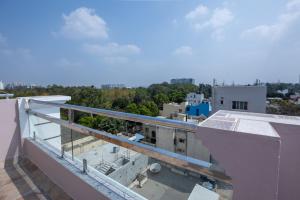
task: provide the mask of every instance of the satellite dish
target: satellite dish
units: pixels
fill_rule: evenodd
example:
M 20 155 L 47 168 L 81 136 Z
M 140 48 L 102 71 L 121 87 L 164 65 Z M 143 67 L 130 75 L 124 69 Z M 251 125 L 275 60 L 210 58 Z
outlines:
M 149 172 L 155 173 L 159 173 L 161 170 L 161 165 L 158 163 L 155 163 L 151 164 L 149 170 L 151 171 Z

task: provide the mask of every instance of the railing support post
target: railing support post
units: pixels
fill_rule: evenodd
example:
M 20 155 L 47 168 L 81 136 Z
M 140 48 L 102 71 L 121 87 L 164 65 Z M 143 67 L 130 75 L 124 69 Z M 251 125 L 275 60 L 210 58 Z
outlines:
M 83 162 L 83 168 L 82 172 L 83 174 L 87 174 L 87 160 L 85 159 L 84 158 L 82 164 Z
M 72 109 L 68 109 L 68 119 L 69 123 L 73 123 L 74 119 L 74 113 Z M 74 153 L 73 138 L 73 131 L 74 130 L 70 129 L 71 135 L 71 146 L 72 160 L 74 160 Z
M 63 159 L 64 158 L 65 146 L 63 144 L 61 150 L 61 154 L 60 158 Z

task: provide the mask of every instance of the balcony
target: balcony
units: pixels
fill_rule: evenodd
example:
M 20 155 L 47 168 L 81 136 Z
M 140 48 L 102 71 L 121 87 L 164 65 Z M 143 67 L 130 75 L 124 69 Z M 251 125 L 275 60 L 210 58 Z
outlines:
M 195 124 L 173 120 L 145 116 L 87 107 L 65 104 L 71 98 L 64 96 L 51 96 L 47 97 L 34 97 L 0 100 L 1 137 L 0 142 L 0 156 L 2 164 L 1 173 L 1 194 L 8 194 L 0 197 L 6 199 L 13 199 L 7 191 L 13 190 L 18 192 L 16 197 L 25 199 L 34 194 L 36 198 L 65 199 L 196 199 L 201 196 L 205 199 L 287 199 L 292 193 L 292 199 L 299 196 L 298 190 L 290 183 L 295 183 L 299 177 L 290 173 L 299 169 L 300 159 L 295 158 L 291 159 L 291 153 L 299 152 L 299 140 L 294 140 L 299 136 L 300 119 L 288 117 L 260 114 L 219 111 L 201 124 Z M 76 123 L 75 115 L 83 113 L 92 117 L 99 116 L 119 120 L 124 126 L 124 131 L 113 134 L 100 130 L 87 127 Z M 21 177 L 30 187 L 24 190 L 16 177 Z M 146 138 L 155 137 L 152 144 Z M 132 130 L 127 129 L 131 125 Z

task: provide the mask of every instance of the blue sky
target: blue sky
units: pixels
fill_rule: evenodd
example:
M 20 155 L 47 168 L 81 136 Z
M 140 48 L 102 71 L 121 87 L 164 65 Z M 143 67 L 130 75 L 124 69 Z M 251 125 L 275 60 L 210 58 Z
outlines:
M 150 1 L 125 0 L 81 1 L 48 1 L 30 0 L 26 1 L 2 0 L 0 4 L 0 80 L 7 82 L 20 82 L 44 85 L 51 84 L 76 85 L 94 85 L 99 86 L 106 83 L 123 83 L 129 86 L 144 86 L 154 83 L 168 81 L 172 78 L 189 77 L 195 78 L 197 82 L 211 83 L 213 78 L 226 83 L 253 83 L 257 78 L 264 82 L 274 82 L 279 80 L 283 82 L 297 82 L 300 69 L 300 0 L 282 1 L 284 0 L 238 1 L 160 0 Z

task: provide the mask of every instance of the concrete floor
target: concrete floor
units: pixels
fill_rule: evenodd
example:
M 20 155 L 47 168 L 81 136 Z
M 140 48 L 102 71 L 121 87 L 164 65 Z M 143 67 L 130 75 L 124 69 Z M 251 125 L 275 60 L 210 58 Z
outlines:
M 140 188 L 136 186 L 131 189 L 140 194 L 148 199 L 155 200 L 184 200 L 188 198 L 194 187 L 196 183 L 200 184 L 200 180 L 194 177 L 180 175 L 170 171 L 170 169 L 162 166 L 162 170 L 157 174 L 153 174 L 148 171 L 147 172 L 148 179 L 146 183 Z
M 55 199 L 64 200 L 70 200 L 71 198 L 60 188 L 56 185 L 42 172 L 32 163 L 26 159 L 21 159 L 18 164 L 6 164 L 6 168 L 0 168 L 0 200 L 36 200 L 34 199 L 42 200 L 46 199 L 47 200 Z

